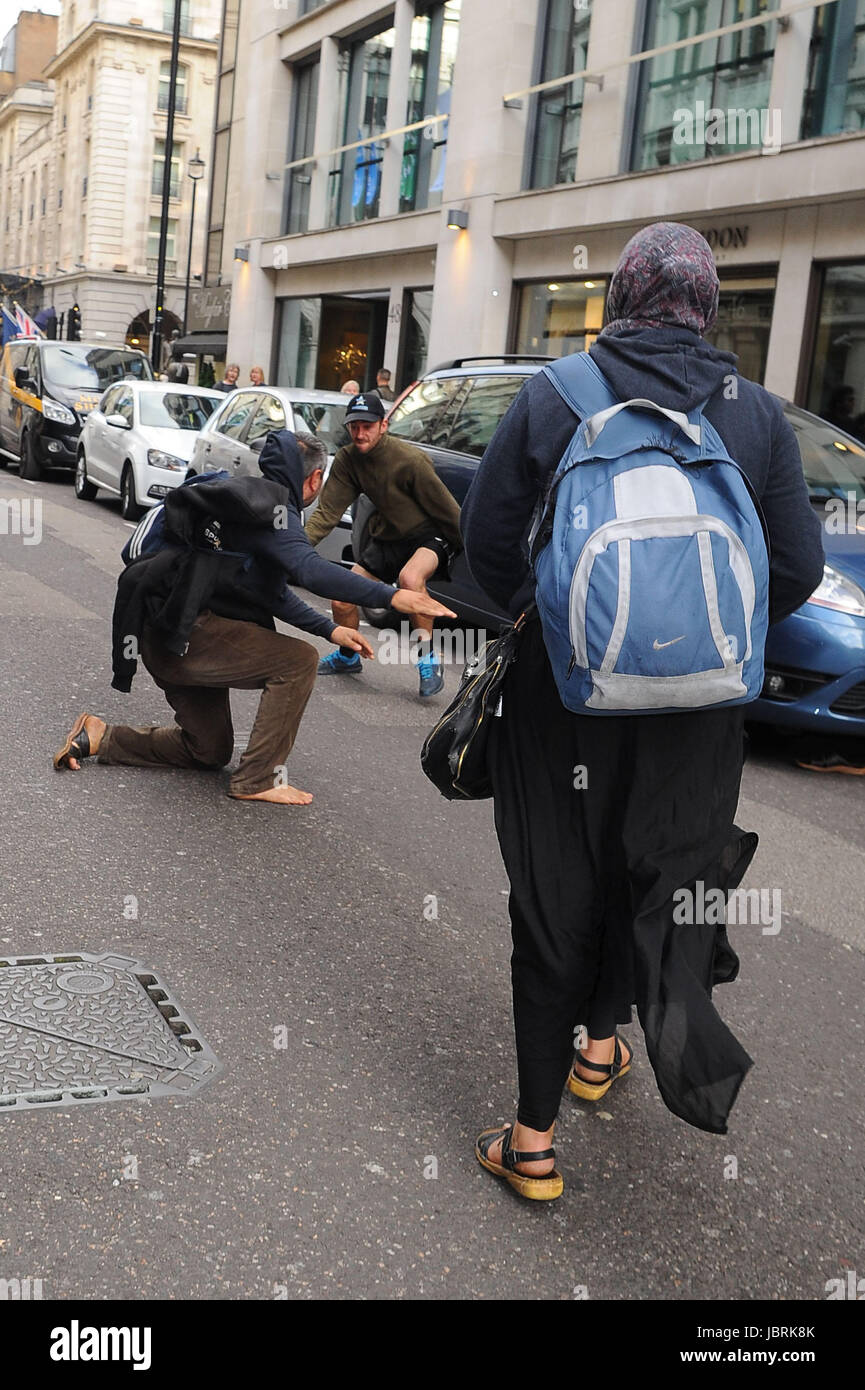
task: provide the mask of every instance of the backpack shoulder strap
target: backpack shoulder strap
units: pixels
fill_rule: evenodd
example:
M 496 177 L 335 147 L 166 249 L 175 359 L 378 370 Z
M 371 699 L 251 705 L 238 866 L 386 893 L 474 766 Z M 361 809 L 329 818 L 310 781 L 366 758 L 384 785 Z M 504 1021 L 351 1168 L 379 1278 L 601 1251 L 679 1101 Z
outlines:
M 618 403 L 618 398 L 588 352 L 583 352 L 565 357 L 543 369 L 544 373 L 570 409 L 582 420 L 586 419 Z

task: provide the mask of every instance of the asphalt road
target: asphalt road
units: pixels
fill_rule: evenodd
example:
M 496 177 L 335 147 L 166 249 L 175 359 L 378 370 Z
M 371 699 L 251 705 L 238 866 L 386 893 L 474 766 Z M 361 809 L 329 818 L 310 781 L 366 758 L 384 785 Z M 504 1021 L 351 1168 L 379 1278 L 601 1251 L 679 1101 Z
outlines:
M 784 917 L 777 936 L 748 925 L 730 929 L 743 963 L 739 981 L 718 992 L 719 1009 L 756 1061 L 722 1139 L 690 1129 L 662 1106 L 635 1024 L 636 1068 L 597 1108 L 564 1099 L 557 1141 L 566 1194 L 551 1205 L 522 1202 L 478 1167 L 472 1152 L 476 1131 L 514 1112 L 515 1084 L 509 1004 L 507 893 L 488 804 L 447 805 L 421 775 L 417 751 L 434 713 L 416 699 L 416 674 L 404 666 L 368 665 L 362 679 L 317 684 L 291 763 L 292 780 L 316 795 L 308 809 L 243 805 L 225 797 L 226 775 L 86 766 L 80 775 L 53 773 L 50 756 L 75 714 L 88 707 L 110 720 L 145 724 L 165 719 L 164 702 L 144 672 L 128 697 L 110 690 L 110 621 L 119 548 L 128 533 L 113 502 L 77 503 L 68 481 L 32 485 L 0 473 L 0 500 L 43 499 L 41 543 L 0 533 L 0 678 L 3 854 L 1 948 L 7 955 L 113 950 L 151 964 L 184 1002 L 227 1070 L 197 1097 L 0 1115 L 0 1278 L 42 1278 L 44 1299 L 464 1298 L 473 1299 L 825 1299 L 826 1281 L 865 1269 L 862 1080 L 865 925 L 865 783 L 799 772 L 770 744 L 761 743 L 746 769 L 739 824 L 760 833 L 761 847 L 745 886 L 781 888 Z M 234 696 L 239 745 L 250 730 L 256 695 Z M 130 894 L 139 900 L 138 921 L 123 915 Z

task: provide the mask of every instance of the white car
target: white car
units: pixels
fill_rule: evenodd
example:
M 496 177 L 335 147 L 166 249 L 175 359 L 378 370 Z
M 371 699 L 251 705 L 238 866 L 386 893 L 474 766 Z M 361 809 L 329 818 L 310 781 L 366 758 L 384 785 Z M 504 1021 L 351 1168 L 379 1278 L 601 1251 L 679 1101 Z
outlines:
M 74 491 L 80 500 L 92 500 L 100 489 L 120 496 L 122 516 L 136 521 L 144 508 L 158 506 L 170 490 L 184 481 L 197 437 L 215 409 L 224 402 L 224 396 L 218 391 L 180 384 L 123 380 L 108 388 L 85 422 L 79 438 Z
M 350 398 L 340 393 L 297 388 L 265 387 L 234 390 L 224 396 L 221 408 L 214 412 L 197 438 L 189 469 L 190 475 L 223 468 L 236 476 L 254 476 L 259 473 L 259 456 L 268 434 L 277 429 L 314 434 L 325 444 L 330 462 L 340 447 L 350 441 L 343 421 Z

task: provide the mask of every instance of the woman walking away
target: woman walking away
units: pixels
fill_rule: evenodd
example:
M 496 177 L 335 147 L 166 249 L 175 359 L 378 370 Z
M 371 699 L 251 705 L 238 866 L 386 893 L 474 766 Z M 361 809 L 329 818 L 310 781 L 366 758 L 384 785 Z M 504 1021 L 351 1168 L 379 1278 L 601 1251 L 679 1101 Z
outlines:
M 713 888 L 724 894 L 740 882 L 758 841 L 734 826 L 742 767 L 744 703 L 730 705 L 717 695 L 679 710 L 676 698 L 656 700 L 657 713 L 643 711 L 644 700 L 624 705 L 641 713 L 585 713 L 564 707 L 539 618 L 527 622 L 492 733 L 490 754 L 497 834 L 511 886 L 512 980 L 519 1088 L 516 1122 L 480 1135 L 475 1152 L 482 1165 L 530 1199 L 553 1198 L 563 1190 L 551 1142 L 563 1087 L 583 1100 L 599 1100 L 631 1069 L 632 1049 L 617 1033 L 636 1005 L 660 1093 L 672 1112 L 701 1129 L 721 1134 L 751 1060 L 715 1011 L 712 985 L 734 979 L 739 965 L 716 914 L 701 911 Z M 757 513 L 747 496 L 765 628 L 768 573 L 768 620 L 775 623 L 796 609 L 819 586 L 823 565 L 820 525 L 809 504 L 797 442 L 776 398 L 736 373 L 736 358 L 703 340 L 717 317 L 719 282 L 707 241 L 690 227 L 660 222 L 641 231 L 628 243 L 610 284 L 604 331 L 576 369 L 612 400 L 651 402 L 688 420 L 632 409 L 619 417 L 647 428 L 642 450 L 654 450 L 659 466 L 616 475 L 616 497 L 659 519 L 722 470 L 744 494 L 743 473 L 762 509 L 770 545 L 770 567 Z M 489 444 L 463 509 L 462 528 L 469 567 L 486 593 L 516 616 L 532 602 L 535 589 L 526 540 L 533 514 L 580 422 L 599 408 L 574 413 L 558 383 L 571 358 L 529 379 Z M 599 678 L 638 683 L 610 653 L 622 637 L 620 613 L 649 615 L 648 664 L 670 657 L 670 671 L 688 648 L 673 614 L 640 605 L 639 558 L 674 542 L 636 538 L 619 555 L 610 614 L 601 613 L 589 583 L 584 628 L 616 622 Z M 709 608 L 723 678 L 737 670 L 706 574 L 726 562 L 727 546 L 704 545 L 701 535 L 696 571 L 681 565 L 682 606 Z M 681 447 L 710 438 L 711 425 L 737 467 L 685 468 Z M 609 417 L 597 447 L 615 467 L 618 422 Z M 617 548 L 613 544 L 593 561 L 604 583 Z M 577 1027 L 584 1028 L 583 1044 L 573 1053 Z M 651 588 L 659 561 L 646 572 Z

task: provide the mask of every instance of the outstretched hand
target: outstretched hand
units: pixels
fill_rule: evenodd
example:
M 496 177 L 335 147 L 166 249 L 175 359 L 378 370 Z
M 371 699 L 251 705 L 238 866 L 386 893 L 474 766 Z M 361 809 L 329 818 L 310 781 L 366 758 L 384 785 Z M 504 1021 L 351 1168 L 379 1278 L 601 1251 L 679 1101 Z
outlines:
M 428 593 L 405 589 L 397 589 L 391 600 L 391 606 L 398 612 L 436 618 L 441 617 L 456 618 L 456 614 L 440 603 L 430 597 Z
M 369 659 L 374 657 L 374 650 L 370 644 L 357 630 L 343 626 L 336 626 L 331 634 L 330 641 L 338 646 L 352 649 L 363 657 Z

